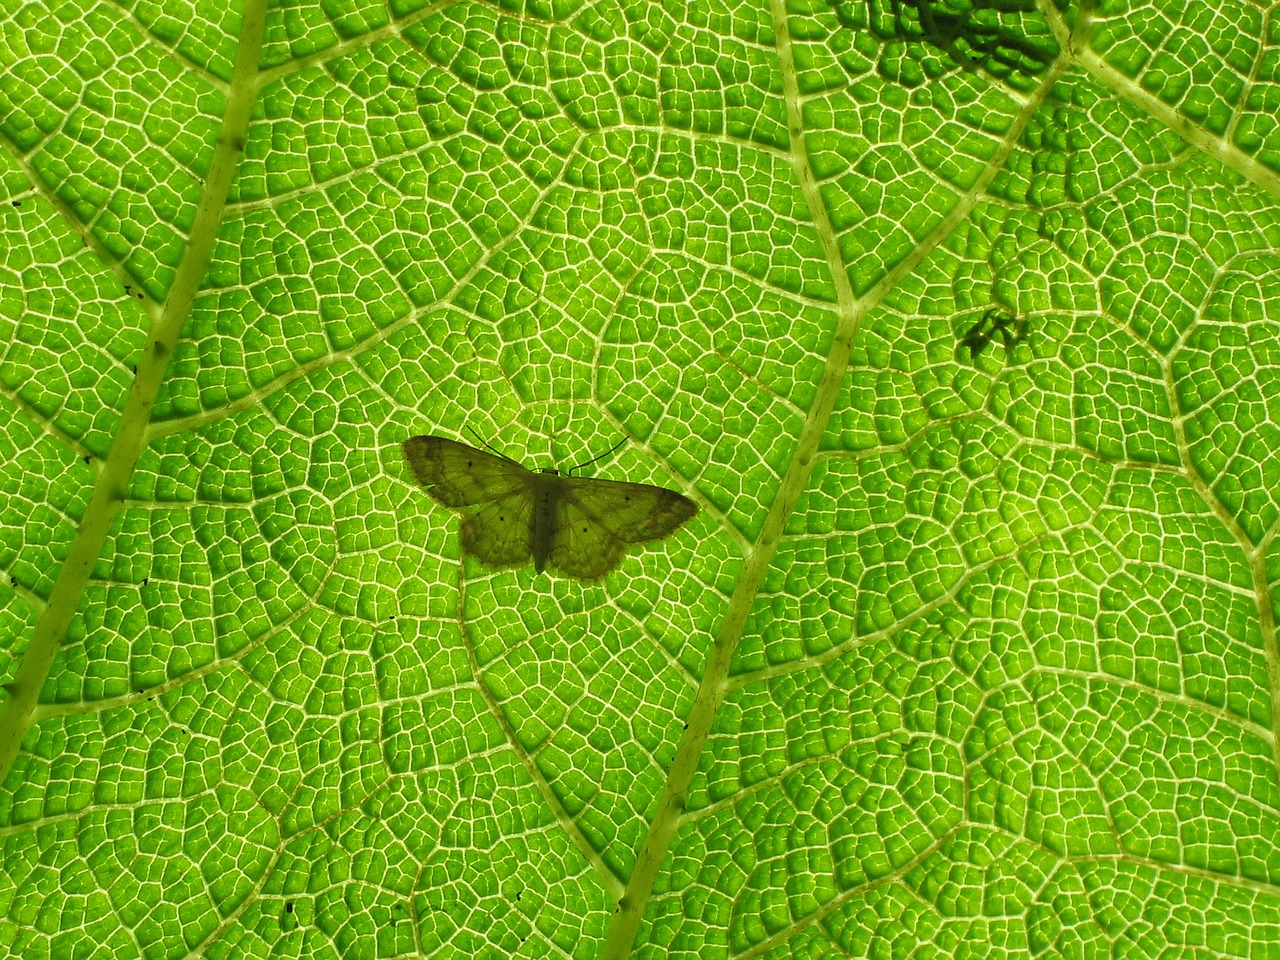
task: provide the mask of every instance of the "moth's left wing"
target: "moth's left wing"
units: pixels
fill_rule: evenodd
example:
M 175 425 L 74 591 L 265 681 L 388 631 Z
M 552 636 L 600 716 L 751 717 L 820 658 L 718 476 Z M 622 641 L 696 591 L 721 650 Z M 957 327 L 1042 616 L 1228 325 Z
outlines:
M 403 445 L 408 460 L 415 474 L 430 495 L 446 506 L 457 508 L 500 499 L 528 490 L 532 483 L 532 473 L 518 463 L 443 437 L 435 436 L 418 436 L 407 439 Z
M 483 504 L 462 522 L 462 540 L 467 551 L 485 563 L 496 566 L 520 565 L 529 561 L 531 557 L 532 514 L 534 505 L 533 496 L 527 491 L 523 490 Z
M 617 565 L 627 545 L 666 537 L 697 513 L 697 504 L 675 491 L 652 485 L 566 477 L 557 503 L 555 532 L 548 563 L 572 576 L 587 579 L 599 578 Z

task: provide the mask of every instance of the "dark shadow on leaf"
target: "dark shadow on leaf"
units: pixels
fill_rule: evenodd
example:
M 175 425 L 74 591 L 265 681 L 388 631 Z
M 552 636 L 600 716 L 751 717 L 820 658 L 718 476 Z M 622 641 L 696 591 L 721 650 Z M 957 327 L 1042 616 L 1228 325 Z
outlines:
M 852 30 L 869 30 L 880 39 L 906 41 L 908 54 L 912 54 L 912 47 L 921 44 L 934 48 L 965 69 L 982 70 L 994 76 L 1003 78 L 1015 73 L 1030 76 L 1042 73 L 1058 55 L 1058 46 L 1033 0 L 828 0 L 841 23 Z M 914 58 L 923 59 L 923 51 L 916 48 Z

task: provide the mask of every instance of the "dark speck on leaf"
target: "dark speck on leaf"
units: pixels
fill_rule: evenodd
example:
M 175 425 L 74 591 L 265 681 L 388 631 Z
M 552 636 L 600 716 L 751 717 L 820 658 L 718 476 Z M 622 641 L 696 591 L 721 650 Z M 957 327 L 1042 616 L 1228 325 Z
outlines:
M 1028 331 L 1028 321 L 1024 318 L 1019 318 L 998 309 L 993 308 L 986 311 L 979 320 L 966 330 L 960 338 L 960 346 L 969 349 L 971 358 L 976 358 L 999 335 L 1007 352 L 1026 338 Z

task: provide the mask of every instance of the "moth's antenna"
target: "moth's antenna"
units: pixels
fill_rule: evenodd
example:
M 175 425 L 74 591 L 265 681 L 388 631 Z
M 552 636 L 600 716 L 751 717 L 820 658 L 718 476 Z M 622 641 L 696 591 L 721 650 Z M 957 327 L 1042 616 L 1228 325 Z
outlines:
M 609 450 L 585 462 L 569 468 L 566 472 L 570 474 L 574 471 L 582 468 L 605 458 L 618 450 L 626 443 L 628 438 L 624 437 L 621 441 Z
M 503 459 L 513 463 L 519 463 L 493 447 L 476 431 L 468 423 L 467 429 L 481 444 Z

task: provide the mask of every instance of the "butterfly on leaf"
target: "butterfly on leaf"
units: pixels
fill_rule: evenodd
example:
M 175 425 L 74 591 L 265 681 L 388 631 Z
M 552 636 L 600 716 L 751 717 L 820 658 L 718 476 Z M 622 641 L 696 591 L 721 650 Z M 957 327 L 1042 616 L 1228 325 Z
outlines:
M 616 566 L 628 545 L 664 538 L 697 513 L 697 504 L 679 493 L 653 485 L 568 476 L 550 468 L 535 473 L 515 461 L 439 436 L 414 436 L 403 443 L 408 462 L 427 492 L 444 506 L 468 511 L 461 526 L 464 549 L 489 565 L 516 566 L 532 560 L 537 573 L 548 566 L 577 579 L 597 579 Z
M 1026 338 L 1029 324 L 1026 318 L 1019 318 L 998 309 L 993 308 L 986 311 L 979 320 L 970 327 L 960 339 L 960 346 L 969 348 L 971 358 L 976 358 L 997 335 L 1001 338 L 1007 351 Z

